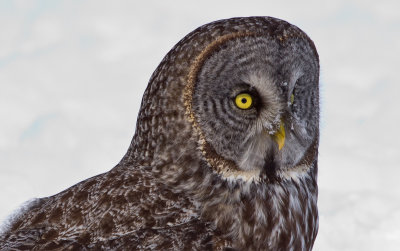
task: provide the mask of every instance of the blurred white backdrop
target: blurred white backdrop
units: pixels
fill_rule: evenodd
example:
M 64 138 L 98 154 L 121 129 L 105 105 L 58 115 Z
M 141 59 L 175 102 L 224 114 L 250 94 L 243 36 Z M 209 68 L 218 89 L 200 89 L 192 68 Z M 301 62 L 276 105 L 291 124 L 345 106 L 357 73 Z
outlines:
M 321 67 L 321 136 L 319 162 L 319 187 L 320 229 L 314 250 L 398 250 L 400 243 L 400 138 L 398 129 L 400 102 L 398 98 L 400 77 L 400 26 L 399 1 L 207 1 L 81 1 L 23 1 L 0 0 L 0 222 L 23 202 L 32 198 L 52 195 L 84 179 L 108 170 L 118 163 L 128 148 L 134 129 L 141 98 L 150 76 L 167 52 L 185 35 L 200 25 L 219 19 L 240 16 L 274 16 L 288 21 L 300 27 L 313 39 L 319 52 Z

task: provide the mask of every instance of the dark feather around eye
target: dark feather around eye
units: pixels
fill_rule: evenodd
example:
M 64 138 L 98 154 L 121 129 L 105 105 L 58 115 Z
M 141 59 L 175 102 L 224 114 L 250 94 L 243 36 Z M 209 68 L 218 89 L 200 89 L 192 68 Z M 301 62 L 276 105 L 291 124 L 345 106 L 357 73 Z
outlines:
M 248 89 L 247 93 L 249 93 L 253 98 L 253 106 L 258 112 L 262 106 L 262 100 L 258 92 L 255 88 L 252 87 Z

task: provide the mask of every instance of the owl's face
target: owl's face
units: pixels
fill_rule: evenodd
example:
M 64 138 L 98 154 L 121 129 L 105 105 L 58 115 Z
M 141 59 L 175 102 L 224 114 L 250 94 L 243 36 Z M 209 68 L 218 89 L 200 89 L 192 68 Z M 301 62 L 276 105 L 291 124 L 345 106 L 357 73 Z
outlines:
M 206 142 L 217 155 L 232 163 L 237 170 L 243 171 L 262 172 L 269 168 L 280 169 L 288 169 L 299 165 L 303 162 L 308 149 L 318 138 L 318 76 L 319 72 L 318 59 L 310 45 L 304 40 L 293 41 L 285 43 L 275 38 L 248 36 L 244 38 L 237 38 L 229 40 L 215 48 L 212 54 L 205 60 L 198 73 L 193 92 L 192 104 L 195 117 Z

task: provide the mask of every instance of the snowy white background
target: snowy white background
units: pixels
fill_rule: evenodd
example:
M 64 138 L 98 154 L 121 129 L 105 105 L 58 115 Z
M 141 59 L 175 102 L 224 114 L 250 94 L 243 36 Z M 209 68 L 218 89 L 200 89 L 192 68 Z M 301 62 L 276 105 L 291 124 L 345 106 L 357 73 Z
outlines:
M 279 17 L 299 26 L 314 40 L 320 55 L 321 67 L 321 132 L 319 184 L 320 229 L 314 250 L 400 250 L 400 138 L 399 133 L 400 95 L 400 21 L 399 2 L 393 1 L 214 1 L 122 1 L 16 1 L 2 0 L 0 6 L 0 219 L 3 219 L 23 202 L 31 198 L 52 195 L 84 179 L 108 170 L 117 164 L 127 149 L 133 134 L 141 98 L 150 76 L 169 49 L 185 35 L 202 24 L 219 19 L 237 16 L 266 15 Z

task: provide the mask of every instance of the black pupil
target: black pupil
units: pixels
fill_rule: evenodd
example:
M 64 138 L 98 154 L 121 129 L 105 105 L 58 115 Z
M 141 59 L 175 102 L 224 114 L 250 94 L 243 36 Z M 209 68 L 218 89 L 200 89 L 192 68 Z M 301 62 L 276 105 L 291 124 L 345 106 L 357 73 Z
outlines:
M 242 98 L 241 101 L 243 104 L 247 103 L 247 99 L 246 98 Z

